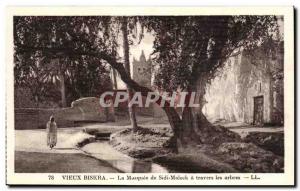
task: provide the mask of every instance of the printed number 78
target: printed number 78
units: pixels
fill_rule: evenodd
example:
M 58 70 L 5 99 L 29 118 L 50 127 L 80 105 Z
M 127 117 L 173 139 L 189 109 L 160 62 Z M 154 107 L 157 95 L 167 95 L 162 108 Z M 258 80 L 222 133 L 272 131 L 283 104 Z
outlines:
M 48 175 L 49 180 L 54 180 L 54 176 L 52 175 Z

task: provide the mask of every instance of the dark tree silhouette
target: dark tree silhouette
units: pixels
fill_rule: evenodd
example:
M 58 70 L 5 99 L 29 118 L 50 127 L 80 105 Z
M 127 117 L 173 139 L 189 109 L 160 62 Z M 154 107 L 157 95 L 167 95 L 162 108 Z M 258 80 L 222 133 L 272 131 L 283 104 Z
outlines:
M 174 134 L 174 146 L 183 146 L 201 142 L 215 144 L 222 142 L 238 140 L 236 135 L 228 132 L 224 129 L 215 127 L 210 124 L 202 112 L 204 101 L 205 87 L 215 76 L 217 72 L 223 65 L 225 60 L 234 54 L 238 54 L 241 49 L 253 49 L 263 42 L 273 32 L 277 29 L 276 16 L 172 16 L 152 16 L 150 17 L 127 17 L 128 25 L 128 35 L 132 38 L 137 38 L 134 32 L 137 24 L 155 35 L 154 48 L 153 54 L 158 67 L 156 78 L 156 84 L 167 91 L 173 91 L 179 87 L 183 90 L 196 93 L 196 102 L 200 104 L 200 108 L 193 108 L 185 107 L 181 118 L 174 108 L 166 104 L 163 108 L 167 115 Z M 115 69 L 127 86 L 135 91 L 141 92 L 144 97 L 152 90 L 137 83 L 131 78 L 126 69 L 122 60 L 118 55 L 117 50 L 121 45 L 119 41 L 119 34 L 122 17 L 97 17 L 14 17 L 15 51 L 16 55 L 39 52 L 46 56 L 67 57 L 71 58 L 79 55 L 98 59 Z M 160 103 L 163 97 L 156 102 Z

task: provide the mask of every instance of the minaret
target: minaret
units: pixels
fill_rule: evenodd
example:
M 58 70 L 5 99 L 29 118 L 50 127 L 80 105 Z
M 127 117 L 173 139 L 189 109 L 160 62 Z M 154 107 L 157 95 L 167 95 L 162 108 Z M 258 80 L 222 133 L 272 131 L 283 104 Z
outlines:
M 139 58 L 139 60 L 136 60 L 134 57 L 133 60 L 133 64 L 132 62 L 133 68 L 133 79 L 137 82 L 142 85 L 150 88 L 151 86 L 151 63 L 150 59 L 148 60 L 147 61 L 145 54 L 143 49 Z
M 137 61 L 134 57 L 133 60 L 132 64 L 133 66 L 133 78 L 136 82 L 142 86 L 146 87 L 151 88 L 151 75 L 152 77 L 151 70 L 151 61 L 150 56 L 148 60 L 147 60 L 145 55 L 144 50 L 142 50 L 138 60 Z M 137 113 L 140 113 L 148 115 L 153 115 L 153 104 L 151 103 L 149 107 L 137 107 L 136 109 Z
M 142 63 L 146 62 L 146 58 L 144 52 L 144 51 L 143 49 L 140 57 L 140 60 L 138 60 Z

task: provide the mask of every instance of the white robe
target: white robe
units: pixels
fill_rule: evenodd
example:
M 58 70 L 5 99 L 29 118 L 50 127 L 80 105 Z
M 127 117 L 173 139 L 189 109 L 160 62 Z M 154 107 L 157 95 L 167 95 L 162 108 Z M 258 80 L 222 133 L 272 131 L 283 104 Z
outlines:
M 57 141 L 57 126 L 55 122 L 52 122 L 48 121 L 47 124 L 46 133 L 47 131 L 47 146 L 53 145 L 54 146 L 56 145 Z

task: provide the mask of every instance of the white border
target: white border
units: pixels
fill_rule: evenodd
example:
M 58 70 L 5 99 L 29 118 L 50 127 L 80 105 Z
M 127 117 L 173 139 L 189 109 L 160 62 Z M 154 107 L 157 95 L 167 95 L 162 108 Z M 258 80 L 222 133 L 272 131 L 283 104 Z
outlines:
M 284 53 L 284 77 L 285 100 L 284 104 L 285 112 L 285 173 L 255 173 L 262 179 L 251 181 L 244 179 L 240 181 L 191 181 L 187 183 L 193 185 L 294 185 L 294 42 L 293 7 L 146 7 L 77 7 L 7 7 L 6 24 L 6 89 L 7 135 L 7 184 L 71 184 L 90 185 L 94 184 L 99 185 L 186 185 L 180 181 L 155 181 L 149 180 L 144 182 L 132 181 L 128 182 L 112 181 L 65 181 L 61 179 L 61 174 L 55 174 L 55 181 L 48 181 L 48 173 L 14 173 L 14 134 L 13 75 L 13 34 L 12 19 L 14 15 L 241 15 L 284 15 L 284 38 L 285 42 Z M 114 173 L 104 173 L 107 177 L 118 176 Z M 237 174 L 233 174 L 243 176 L 251 174 L 247 173 Z M 135 173 L 134 175 L 142 175 L 151 176 L 151 174 L 139 174 Z M 209 176 L 214 174 L 197 174 L 202 176 L 206 175 Z M 217 174 L 221 176 L 225 176 L 228 174 Z

